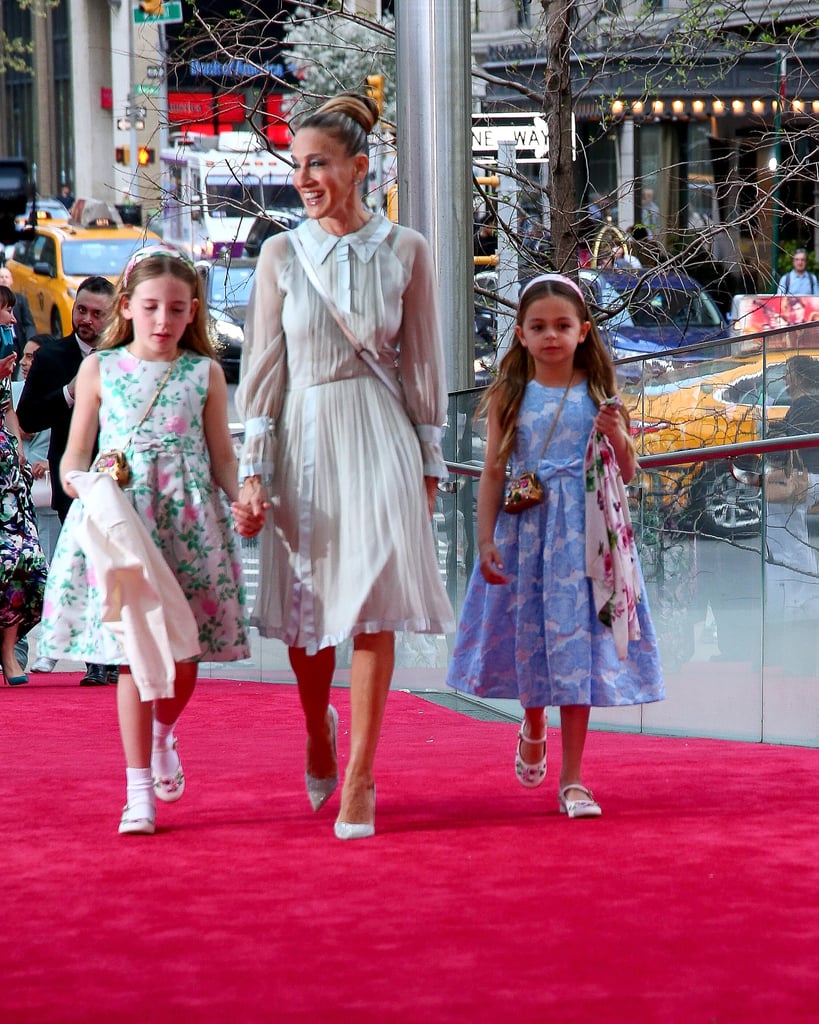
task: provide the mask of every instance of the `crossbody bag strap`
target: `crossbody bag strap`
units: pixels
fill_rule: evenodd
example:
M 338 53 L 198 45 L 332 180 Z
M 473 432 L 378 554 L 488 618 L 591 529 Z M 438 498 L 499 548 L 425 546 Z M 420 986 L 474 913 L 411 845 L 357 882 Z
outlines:
M 138 422 L 133 429 L 132 437 L 146 421 L 156 404 L 156 403 L 170 376 L 178 356 L 177 354 L 168 366 L 157 386 L 154 394 L 149 404 Z
M 310 282 L 325 304 L 359 357 L 363 360 L 373 374 L 379 378 L 385 385 L 393 396 L 403 405 L 403 397 L 395 381 L 390 378 L 369 351 L 364 348 L 335 305 L 332 299 L 324 287 L 305 249 L 297 230 L 288 233 L 296 254 Z
M 574 378 L 573 372 L 564 392 L 554 417 L 552 423 L 537 460 L 538 464 L 543 459 L 556 428 L 559 417 L 566 400 Z

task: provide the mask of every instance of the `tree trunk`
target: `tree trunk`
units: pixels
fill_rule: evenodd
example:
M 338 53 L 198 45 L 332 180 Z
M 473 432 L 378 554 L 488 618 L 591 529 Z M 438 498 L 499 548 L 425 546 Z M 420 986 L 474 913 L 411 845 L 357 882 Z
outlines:
M 570 52 L 570 21 L 574 5 L 573 0 L 541 0 L 546 16 L 546 70 L 544 84 L 543 107 L 549 141 L 547 194 L 550 208 L 552 253 L 555 267 L 561 272 L 572 273 L 577 269 L 577 241 L 574 226 L 576 204 L 572 155 L 572 94 L 569 56 Z

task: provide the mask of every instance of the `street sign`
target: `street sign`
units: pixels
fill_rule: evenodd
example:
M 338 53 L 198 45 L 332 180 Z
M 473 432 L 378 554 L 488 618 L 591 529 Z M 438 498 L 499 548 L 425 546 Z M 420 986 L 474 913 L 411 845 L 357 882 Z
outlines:
M 137 84 L 134 88 L 135 93 L 147 96 L 158 96 L 160 86 L 152 84 Z
M 157 79 L 162 77 L 162 67 L 159 65 L 148 65 L 145 70 L 146 70 L 146 77 L 150 79 Z
M 139 5 L 133 7 L 133 18 L 134 24 L 158 23 L 183 23 L 182 6 L 181 0 L 166 0 L 162 5 L 161 13 L 155 14 L 146 13 Z
M 500 142 L 514 142 L 518 163 L 538 163 L 548 159 L 549 145 L 547 124 L 540 115 L 510 114 L 497 114 L 475 113 L 472 119 L 472 150 L 474 154 L 496 153 Z

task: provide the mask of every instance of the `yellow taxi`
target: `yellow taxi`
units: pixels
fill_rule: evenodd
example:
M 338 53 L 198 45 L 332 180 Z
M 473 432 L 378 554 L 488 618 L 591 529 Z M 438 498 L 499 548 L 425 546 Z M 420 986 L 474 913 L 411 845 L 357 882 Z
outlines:
M 148 230 L 123 224 L 117 212 L 108 204 L 92 200 L 76 200 L 69 222 L 41 221 L 35 229 L 32 238 L 16 243 L 13 256 L 7 263 L 13 275 L 15 290 L 25 295 L 28 300 L 38 333 L 49 333 L 59 338 L 70 333 L 72 310 L 77 288 L 86 277 L 100 275 L 115 283 L 132 253 L 147 243 L 162 241 L 158 235 Z
M 784 418 L 791 401 L 785 381 L 785 363 L 797 353 L 819 359 L 819 325 L 816 330 L 801 334 L 798 347 L 786 347 L 765 351 L 749 351 L 745 342 L 734 343 L 732 356 L 685 365 L 670 364 L 653 380 L 622 383 L 624 398 L 630 412 L 632 431 L 639 456 L 733 444 L 755 440 L 770 434 L 770 425 Z M 699 531 L 714 536 L 728 537 L 756 533 L 761 523 L 761 490 L 736 479 L 727 460 L 697 462 L 682 466 L 646 471 L 640 475 L 643 491 L 668 514 L 676 515 Z

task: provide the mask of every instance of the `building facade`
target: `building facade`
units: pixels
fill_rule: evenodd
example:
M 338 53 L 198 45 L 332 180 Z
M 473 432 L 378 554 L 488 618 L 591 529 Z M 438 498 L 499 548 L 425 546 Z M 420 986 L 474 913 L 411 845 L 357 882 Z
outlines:
M 819 109 L 819 3 L 748 0 L 695 50 L 681 51 L 667 42 L 690 7 L 679 0 L 655 0 L 648 4 L 624 0 L 580 0 L 574 4 L 571 72 L 577 148 L 576 177 L 578 213 L 595 205 L 624 230 L 639 224 L 666 235 L 716 223 L 726 227 L 725 244 L 761 266 L 770 260 L 773 236 L 819 248 L 815 222 Z M 255 111 L 273 146 L 286 144 L 281 88 L 270 87 L 254 66 L 223 57 L 204 59 L 186 44 L 178 22 L 140 19 L 136 0 L 65 0 L 39 15 L 20 8 L 18 0 L 1 0 L 5 33 L 32 42 L 31 72 L 6 68 L 0 88 L 1 153 L 24 156 L 36 163 L 39 191 L 50 195 L 67 183 L 76 195 L 93 195 L 118 203 L 134 200 L 150 208 L 159 201 L 156 168 L 139 163 L 138 153 L 153 159 L 171 135 L 190 130 L 206 134 L 248 126 L 248 111 Z M 484 74 L 475 77 L 475 111 L 530 119 L 537 114 L 545 75 L 543 8 L 539 0 L 471 0 L 473 62 Z M 288 75 L 276 56 L 280 28 L 270 27 L 270 38 L 259 41 L 257 64 L 267 63 L 279 79 Z M 197 8 L 217 20 L 230 15 L 232 0 L 205 0 Z M 542 161 L 525 170 L 533 179 L 532 204 L 541 201 L 545 168 Z M 384 0 L 360 0 L 360 12 L 378 16 L 394 6 Z M 787 51 L 762 39 L 796 37 L 795 27 L 801 32 Z M 168 14 L 175 7 L 188 20 L 189 5 L 166 1 Z
M 772 4 L 750 0 L 731 12 L 713 13 L 715 26 L 693 24 L 693 16 L 706 9 L 671 0 L 651 4 L 609 1 L 581 2 L 569 5 L 573 7 L 571 76 L 576 139 L 575 182 L 579 224 L 585 211 L 600 212 L 625 232 L 639 224 L 671 241 L 708 226 L 721 228 L 715 234 L 717 254 L 738 262 L 763 279 L 774 273 L 772 249 L 785 242 L 806 245 L 819 255 L 819 232 L 817 228 L 819 141 L 819 3 Z M 482 88 L 478 109 L 495 114 L 513 113 L 532 118 L 547 77 L 542 4 L 505 0 L 477 5 L 473 21 L 473 54 L 489 80 Z M 539 188 L 532 187 L 533 204 Z

